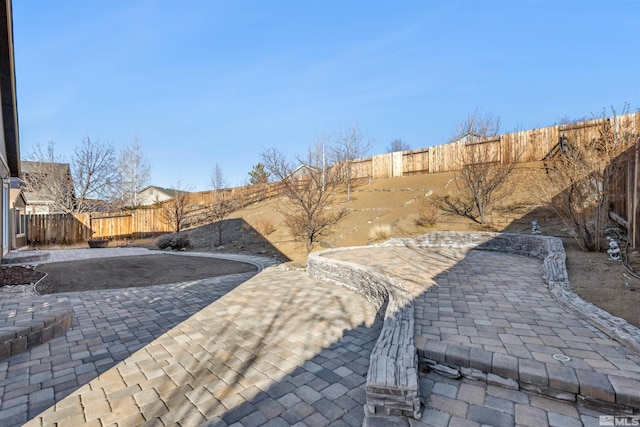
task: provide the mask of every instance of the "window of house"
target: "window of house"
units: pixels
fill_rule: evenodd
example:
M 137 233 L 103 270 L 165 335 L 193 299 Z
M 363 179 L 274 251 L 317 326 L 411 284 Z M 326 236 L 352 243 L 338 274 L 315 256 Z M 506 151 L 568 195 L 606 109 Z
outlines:
M 26 217 L 24 209 L 16 209 L 15 213 L 16 233 L 17 236 L 23 236 L 26 232 Z

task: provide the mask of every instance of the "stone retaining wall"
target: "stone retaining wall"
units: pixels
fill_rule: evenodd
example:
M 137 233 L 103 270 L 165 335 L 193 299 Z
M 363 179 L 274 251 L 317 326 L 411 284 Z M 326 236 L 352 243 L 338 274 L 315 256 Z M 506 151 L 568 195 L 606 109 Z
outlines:
M 349 250 L 349 248 L 338 248 L 310 254 L 307 261 L 307 273 L 318 280 L 330 281 L 350 288 L 365 296 L 378 310 L 383 311 L 384 319 L 382 330 L 371 354 L 366 384 L 366 407 L 367 415 L 382 415 L 386 416 L 403 415 L 419 419 L 421 408 L 418 384 L 418 359 L 414 341 L 414 308 L 412 298 L 402 283 L 392 279 L 372 268 L 347 261 L 338 260 L 325 256 L 335 252 Z

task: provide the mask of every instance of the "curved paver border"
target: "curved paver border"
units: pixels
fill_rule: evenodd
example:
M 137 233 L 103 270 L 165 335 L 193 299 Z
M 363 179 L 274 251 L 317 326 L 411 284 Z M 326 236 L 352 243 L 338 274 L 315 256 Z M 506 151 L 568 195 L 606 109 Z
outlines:
M 0 302 L 0 313 L 8 313 L 7 320 L 0 322 L 0 360 L 4 359 L 29 350 L 54 338 L 64 334 L 71 326 L 74 312 L 71 302 L 66 298 L 62 300 L 45 296 L 37 296 L 29 298 Z M 229 254 L 216 254 L 197 252 L 175 252 L 146 250 L 131 254 L 130 251 L 119 251 L 120 248 L 111 248 L 110 252 L 103 249 L 94 253 L 103 257 L 126 256 L 142 256 L 155 253 L 164 253 L 176 255 L 216 258 L 246 263 L 255 266 L 258 273 L 267 267 L 280 262 L 267 257 Z M 28 261 L 38 263 L 46 262 L 52 260 L 48 252 L 31 251 L 24 254 L 18 253 L 9 258 L 8 264 L 18 264 Z M 86 255 L 90 249 L 83 249 L 83 256 L 79 259 L 87 259 Z M 72 258 L 61 262 L 73 262 Z
M 367 414 L 419 416 L 419 396 L 406 384 L 417 382 L 415 359 L 416 349 L 413 334 L 413 303 L 403 285 L 370 267 L 327 257 L 330 253 L 362 248 L 331 249 L 309 254 L 307 271 L 313 278 L 331 281 L 355 290 L 362 294 L 379 309 L 383 309 L 386 300 L 385 319 L 379 339 L 371 355 L 370 369 L 367 378 Z M 544 277 L 554 298 L 562 304 L 576 311 L 608 335 L 640 354 L 640 329 L 582 299 L 571 290 L 566 267 L 566 254 L 560 239 L 550 236 L 479 232 L 432 232 L 416 238 L 391 239 L 380 246 L 439 247 L 470 248 L 510 253 L 538 258 L 544 262 Z M 474 358 L 469 350 L 459 355 L 462 346 L 448 346 L 443 342 L 421 343 L 421 356 L 430 356 L 441 363 L 467 368 L 480 368 L 481 371 L 520 381 L 524 388 L 559 397 L 565 394 L 573 399 L 578 395 L 587 400 L 616 403 L 622 406 L 640 408 L 640 392 L 636 391 L 637 381 L 610 375 L 602 375 L 570 368 L 550 374 L 545 371 L 542 379 L 537 366 L 529 361 L 519 362 L 515 357 L 490 353 L 480 354 L 473 348 Z M 554 389 L 546 389 L 539 384 L 554 384 Z M 427 344 L 441 344 L 434 347 Z M 395 351 L 396 361 L 392 360 Z
M 525 359 L 520 360 L 511 356 L 471 349 L 461 346 L 449 346 L 442 342 L 436 343 L 436 351 L 427 343 L 418 353 L 435 356 L 445 365 L 466 368 L 478 369 L 483 372 L 500 376 L 517 382 L 522 388 L 562 399 L 581 400 L 618 410 L 629 408 L 640 409 L 640 382 L 631 379 L 584 370 L 565 367 L 548 372 L 538 363 Z M 545 278 L 551 294 L 558 302 L 576 312 L 613 339 L 624 344 L 633 351 L 640 354 L 640 329 L 582 299 L 571 290 L 566 265 L 566 255 L 561 239 L 549 236 L 499 233 L 432 232 L 415 239 L 391 239 L 382 246 L 453 247 L 495 251 L 535 257 L 543 261 Z

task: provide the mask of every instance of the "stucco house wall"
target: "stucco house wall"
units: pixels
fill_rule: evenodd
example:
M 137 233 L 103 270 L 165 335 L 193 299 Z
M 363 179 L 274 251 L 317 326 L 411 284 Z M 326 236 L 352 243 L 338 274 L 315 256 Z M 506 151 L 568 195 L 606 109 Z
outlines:
M 10 250 L 11 236 L 10 190 L 9 179 L 13 177 L 18 177 L 20 173 L 18 125 L 15 76 L 12 9 L 11 0 L 0 0 L 0 100 L 2 107 L 0 117 L 2 133 L 0 131 L 0 177 L 2 184 L 0 198 L 0 215 L 1 219 L 0 234 L 0 242 L 2 242 L 2 251 L 0 251 L 0 258 Z

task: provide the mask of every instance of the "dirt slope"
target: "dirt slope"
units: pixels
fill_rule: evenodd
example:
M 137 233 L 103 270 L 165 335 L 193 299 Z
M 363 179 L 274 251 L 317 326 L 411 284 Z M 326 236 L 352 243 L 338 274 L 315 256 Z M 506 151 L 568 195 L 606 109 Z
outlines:
M 358 246 L 373 243 L 369 236 L 373 226 L 384 224 L 391 226 L 391 237 L 419 235 L 432 230 L 480 230 L 530 233 L 532 220 L 537 219 L 543 233 L 563 238 L 568 257 L 568 270 L 574 290 L 586 299 L 640 327 L 640 310 L 635 309 L 640 305 L 640 281 L 626 272 L 620 264 L 608 261 L 606 253 L 586 254 L 581 252 L 566 232 L 560 220 L 537 202 L 531 191 L 530 179 L 536 179 L 532 172 L 540 166 L 536 164 L 526 164 L 519 167 L 516 174 L 500 199 L 497 208 L 489 217 L 489 226 L 482 226 L 466 218 L 441 212 L 437 223 L 431 228 L 417 226 L 415 222 L 420 204 L 456 191 L 453 173 L 442 173 L 391 178 L 359 183 L 353 188 L 350 201 L 346 201 L 346 194 L 339 194 L 339 206 L 349 210 L 349 216 L 340 223 L 315 248 Z M 196 249 L 217 252 L 254 253 L 276 256 L 295 265 L 304 266 L 306 259 L 305 247 L 294 240 L 285 226 L 277 207 L 281 200 L 271 199 L 254 204 L 234 213 L 224 234 L 222 247 L 218 246 L 212 227 L 204 226 L 187 232 Z M 640 256 L 637 251 L 628 253 L 636 271 L 640 271 Z

